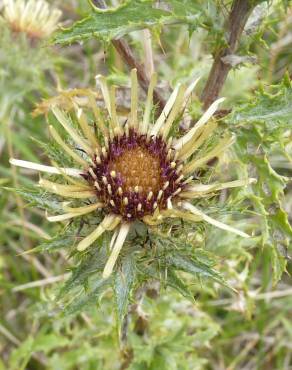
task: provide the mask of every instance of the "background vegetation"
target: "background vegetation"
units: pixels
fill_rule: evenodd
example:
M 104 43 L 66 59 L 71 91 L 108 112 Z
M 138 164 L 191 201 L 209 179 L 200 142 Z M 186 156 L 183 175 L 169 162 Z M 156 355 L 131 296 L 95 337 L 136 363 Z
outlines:
M 81 19 L 86 19 L 64 32 L 57 32 L 50 40 L 34 43 L 23 33 L 13 33 L 3 18 L 0 23 L 0 300 L 0 369 L 85 369 L 179 370 L 188 369 L 292 369 L 292 290 L 289 276 L 292 232 L 288 222 L 292 214 L 291 180 L 292 168 L 292 89 L 291 85 L 292 61 L 292 7 L 288 1 L 210 1 L 190 0 L 146 1 L 132 0 L 113 11 L 98 13 L 85 1 L 80 0 L 52 1 L 63 13 L 62 22 L 66 27 Z M 129 68 L 138 67 L 140 84 L 145 87 L 152 62 L 159 76 L 159 88 L 156 95 L 157 106 L 162 105 L 178 81 L 187 82 L 201 75 L 201 80 L 192 101 L 190 113 L 194 122 L 217 95 L 227 97 L 222 109 L 217 114 L 220 130 L 231 130 L 237 137 L 235 145 L 217 164 L 213 163 L 202 175 L 203 179 L 213 178 L 225 181 L 249 176 L 257 178 L 257 183 L 245 189 L 225 191 L 200 203 L 219 213 L 222 220 L 232 219 L 245 224 L 245 229 L 254 236 L 247 240 L 203 224 L 178 225 L 185 230 L 167 238 L 158 235 L 150 240 L 147 251 L 136 253 L 136 246 L 126 252 L 111 286 L 100 286 L 100 272 L 103 266 L 102 256 L 94 248 L 84 257 L 75 253 L 73 240 L 80 225 L 74 224 L 67 227 L 47 223 L 42 210 L 57 207 L 53 199 L 42 196 L 34 185 L 38 180 L 35 173 L 10 167 L 9 156 L 44 163 L 48 161 L 46 152 L 59 158 L 63 156 L 49 142 L 45 116 L 32 113 L 40 102 L 70 88 L 95 87 L 95 74 L 107 74 L 109 81 L 122 86 L 118 102 L 123 109 L 128 109 Z M 94 1 L 97 7 L 118 6 L 122 1 Z M 160 266 L 161 253 L 167 254 L 167 266 Z M 138 238 L 145 238 L 144 231 L 137 229 Z M 108 242 L 106 235 L 100 246 Z M 23 253 L 34 248 L 35 253 Z

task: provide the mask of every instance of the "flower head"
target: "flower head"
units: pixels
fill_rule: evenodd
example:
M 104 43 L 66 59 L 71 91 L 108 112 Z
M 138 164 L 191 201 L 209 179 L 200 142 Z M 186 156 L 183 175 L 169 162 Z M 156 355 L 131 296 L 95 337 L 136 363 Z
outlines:
M 6 21 L 14 32 L 21 32 L 26 33 L 29 38 L 34 39 L 41 39 L 49 37 L 53 31 L 57 28 L 58 22 L 62 13 L 59 9 L 51 9 L 48 3 L 43 0 L 4 0 L 3 16 Z
M 110 275 L 132 224 L 139 220 L 150 226 L 160 224 L 167 218 L 179 218 L 195 222 L 205 221 L 217 227 L 237 234 L 243 237 L 249 237 L 246 233 L 213 219 L 191 203 L 193 200 L 222 189 L 247 185 L 252 180 L 238 180 L 225 183 L 201 184 L 194 176 L 200 168 L 206 165 L 212 158 L 217 157 L 233 142 L 233 137 L 228 134 L 220 139 L 216 145 L 204 151 L 199 150 L 216 128 L 216 121 L 210 119 L 223 99 L 219 99 L 213 103 L 194 126 L 183 136 L 176 139 L 171 136 L 173 123 L 185 109 L 188 100 L 198 80 L 186 88 L 179 84 L 174 90 L 157 120 L 152 124 L 151 118 L 153 91 L 156 81 L 156 75 L 152 76 L 146 100 L 143 117 L 138 116 L 138 88 L 136 70 L 131 71 L 131 108 L 129 116 L 125 119 L 117 113 L 114 86 L 109 87 L 104 77 L 98 76 L 108 116 L 102 115 L 91 92 L 84 92 L 84 99 L 74 99 L 73 94 L 71 100 L 82 135 L 72 124 L 70 116 L 56 104 L 59 100 L 53 100 L 52 112 L 74 142 L 79 150 L 68 145 L 61 137 L 54 127 L 50 126 L 52 136 L 65 152 L 74 159 L 82 169 L 53 167 L 12 159 L 12 164 L 45 172 L 62 175 L 69 184 L 60 184 L 44 179 L 40 179 L 40 186 L 48 191 L 67 198 L 86 200 L 90 199 L 91 203 L 75 208 L 69 207 L 68 202 L 63 205 L 65 213 L 48 217 L 48 221 L 61 221 L 84 215 L 90 212 L 100 212 L 104 214 L 104 220 L 78 244 L 77 249 L 81 252 L 91 245 L 106 231 L 115 230 L 110 247 L 111 251 L 103 273 L 105 278 Z M 90 107 L 96 128 L 95 132 L 84 109 L 84 104 Z

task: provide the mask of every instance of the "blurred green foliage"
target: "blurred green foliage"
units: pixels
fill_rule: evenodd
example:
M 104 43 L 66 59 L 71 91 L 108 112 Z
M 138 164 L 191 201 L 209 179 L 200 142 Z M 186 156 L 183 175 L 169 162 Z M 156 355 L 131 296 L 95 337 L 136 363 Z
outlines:
M 49 141 L 44 117 L 32 117 L 31 112 L 40 99 L 55 95 L 57 88 L 81 87 L 92 84 L 96 73 L 107 73 L 109 80 L 128 82 L 128 69 L 109 43 L 112 37 L 123 34 L 139 59 L 145 60 L 142 31 L 151 16 L 152 42 L 155 66 L 159 75 L 160 85 L 166 96 L 177 81 L 185 82 L 201 74 L 200 91 L 207 78 L 212 62 L 211 54 L 225 43 L 225 27 L 231 2 L 186 0 L 182 1 L 127 1 L 115 11 L 98 12 L 83 1 L 56 2 L 62 8 L 65 27 L 77 20 L 85 19 L 68 30 L 56 33 L 55 40 L 64 43 L 87 39 L 83 42 L 62 47 L 31 43 L 24 35 L 12 33 L 1 19 L 0 58 L 0 275 L 0 369 L 85 369 L 179 370 L 196 369 L 290 369 L 292 365 L 291 344 L 292 335 L 291 314 L 292 310 L 291 279 L 285 271 L 291 272 L 291 228 L 288 222 L 292 212 L 291 181 L 292 162 L 291 129 L 292 114 L 291 103 L 291 4 L 278 1 L 260 3 L 241 39 L 237 55 L 256 57 L 237 64 L 231 71 L 222 94 L 227 97 L 219 129 L 232 131 L 238 139 L 230 152 L 218 163 L 201 174 L 202 179 L 226 180 L 250 176 L 257 178 L 257 183 L 244 189 L 236 189 L 202 200 L 200 205 L 216 212 L 223 223 L 230 220 L 254 234 L 252 239 L 244 239 L 204 224 L 170 223 L 149 236 L 142 225 L 137 225 L 122 253 L 117 270 L 109 282 L 100 278 L 107 254 L 108 236 L 101 238 L 87 254 L 77 253 L 74 247 L 80 234 L 85 235 L 93 220 L 86 219 L 82 229 L 79 220 L 64 226 L 48 224 L 41 209 L 51 212 L 58 210 L 56 198 L 42 193 L 35 185 L 38 177 L 29 171 L 11 169 L 8 162 L 9 156 L 44 163 L 48 155 L 62 163 L 67 158 Z M 194 95 L 190 111 L 193 121 L 199 117 L 202 110 L 199 98 Z M 127 93 L 119 99 L 127 106 Z M 108 1 L 108 5 L 119 5 L 117 1 Z M 166 233 L 171 225 L 173 232 L 171 236 Z M 95 39 L 89 39 L 94 27 Z M 108 22 L 110 13 L 114 19 L 113 23 Z

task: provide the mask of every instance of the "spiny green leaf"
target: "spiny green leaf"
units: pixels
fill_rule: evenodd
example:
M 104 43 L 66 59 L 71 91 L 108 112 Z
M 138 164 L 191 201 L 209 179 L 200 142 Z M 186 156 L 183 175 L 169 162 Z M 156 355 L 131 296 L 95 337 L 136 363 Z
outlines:
M 230 126 L 234 125 L 236 127 L 237 141 L 235 148 L 243 170 L 251 176 L 257 178 L 257 183 L 252 187 L 253 193 L 248 197 L 253 203 L 256 210 L 260 215 L 262 239 L 262 243 L 267 249 L 273 271 L 273 280 L 275 284 L 280 278 L 283 271 L 285 271 L 286 262 L 284 257 L 279 254 L 277 244 L 287 246 L 292 237 L 292 229 L 289 223 L 287 214 L 284 210 L 282 205 L 285 188 L 289 178 L 280 175 L 271 165 L 270 160 L 276 153 L 282 155 L 284 159 L 290 156 L 285 151 L 285 137 L 284 133 L 291 127 L 292 111 L 291 103 L 292 93 L 291 83 L 284 82 L 278 85 L 270 87 L 270 91 L 276 91 L 275 95 L 261 90 L 258 92 L 256 98 L 240 107 L 234 109 L 232 113 L 227 119 Z
M 80 21 L 75 23 L 71 28 L 65 29 L 57 33 L 53 41 L 58 44 L 65 44 L 88 39 L 94 37 L 108 42 L 113 39 L 116 39 L 132 31 L 156 26 L 161 26 L 165 24 L 182 23 L 190 23 L 194 28 L 195 22 L 199 16 L 199 10 L 192 0 L 184 0 L 180 1 L 172 0 L 168 2 L 168 10 L 161 9 L 153 6 L 156 1 L 150 0 L 128 0 L 118 7 L 113 9 L 105 10 L 101 10 L 92 4 L 92 13 L 87 17 Z
M 135 262 L 133 256 L 127 254 L 121 261 L 120 265 L 115 274 L 113 281 L 113 285 L 117 310 L 119 324 L 121 325 L 124 317 L 127 312 L 127 308 L 128 308 L 131 291 L 135 279 L 136 271 L 135 266 Z
M 212 268 L 208 265 L 190 256 L 184 255 L 177 253 L 166 258 L 166 265 L 170 268 L 187 272 L 197 277 L 205 277 L 209 278 L 226 286 L 228 286 L 224 279 L 219 272 Z
M 61 290 L 59 294 L 59 299 L 61 298 L 71 290 L 76 287 L 81 286 L 86 284 L 89 277 L 95 273 L 103 270 L 106 259 L 106 255 L 104 250 L 97 249 L 88 253 L 87 257 L 83 258 L 78 266 L 73 269 L 72 275 L 66 282 L 64 286 Z
M 68 235 L 58 235 L 51 239 L 44 242 L 38 246 L 34 248 L 31 252 L 53 252 L 59 249 L 67 247 L 73 246 L 75 242 L 75 235 L 70 234 Z
M 194 302 L 194 297 L 186 285 L 177 275 L 174 271 L 170 269 L 167 273 L 167 284 L 178 291 L 180 293 L 186 298 L 193 302 Z
M 251 122 L 264 122 L 268 130 L 271 131 L 275 129 L 288 124 L 291 123 L 292 109 L 291 101 L 292 99 L 292 87 L 288 88 L 283 85 L 275 86 L 277 93 L 275 94 L 270 94 L 266 92 L 261 92 L 250 102 L 242 105 L 232 113 L 230 120 L 232 123 Z
M 274 238 L 279 241 L 283 241 L 284 239 L 284 235 L 278 232 L 277 234 L 277 227 L 283 231 L 290 238 L 292 238 L 292 228 L 290 224 L 288 218 L 288 214 L 283 210 L 284 209 L 280 207 L 276 209 L 270 209 L 270 219 L 274 226 L 274 232 L 275 230 Z
M 33 141 L 36 142 L 39 147 L 44 151 L 45 155 L 53 161 L 57 163 L 61 167 L 67 167 L 74 166 L 75 164 L 73 160 L 67 155 L 66 154 L 62 148 L 53 141 L 51 141 L 43 142 L 34 138 L 33 137 Z M 72 146 L 73 150 L 74 146 Z
M 272 266 L 273 272 L 273 284 L 275 285 L 280 280 L 282 275 L 286 268 L 287 261 L 285 259 L 279 252 L 276 244 L 272 244 L 268 246 L 268 254 L 270 258 Z
M 64 309 L 64 315 L 69 314 L 73 314 L 85 310 L 91 306 L 97 304 L 99 299 L 101 296 L 101 294 L 104 290 L 109 284 L 108 280 L 97 278 L 96 279 L 90 293 L 88 295 L 84 292 L 80 295 L 71 303 Z
M 62 208 L 61 203 L 57 201 L 55 197 L 50 194 L 46 193 L 43 192 L 43 190 L 35 188 L 21 188 L 17 189 L 13 188 L 5 188 L 6 190 L 18 193 L 19 194 L 26 200 L 28 201 L 30 206 L 36 206 L 42 209 L 56 212 L 57 211 L 61 212 Z

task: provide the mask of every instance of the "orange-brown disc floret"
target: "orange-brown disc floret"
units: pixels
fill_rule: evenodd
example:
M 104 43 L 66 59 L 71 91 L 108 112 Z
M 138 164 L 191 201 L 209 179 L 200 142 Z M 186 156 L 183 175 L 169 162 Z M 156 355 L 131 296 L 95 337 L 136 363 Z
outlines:
M 116 158 L 111 162 L 109 164 L 110 171 L 115 171 L 124 180 L 123 189 L 128 192 L 134 192 L 136 187 L 138 187 L 138 191 L 145 196 L 151 191 L 154 193 L 158 193 L 163 184 L 162 181 L 161 174 L 160 161 L 158 156 L 152 155 L 147 149 L 140 147 L 135 147 L 137 148 L 130 149 L 124 152 L 121 156 Z
M 111 213 L 120 215 L 127 220 L 141 219 L 146 215 L 152 215 L 158 207 L 159 210 L 167 208 L 167 202 L 178 194 L 184 186 L 178 162 L 174 160 L 173 152 L 161 137 L 154 136 L 150 138 L 145 135 L 142 135 L 131 129 L 128 135 L 116 136 L 110 141 L 106 148 L 104 147 L 100 155 L 95 156 L 94 160 L 94 164 L 89 170 L 85 177 L 95 188 L 99 199 L 105 203 Z

